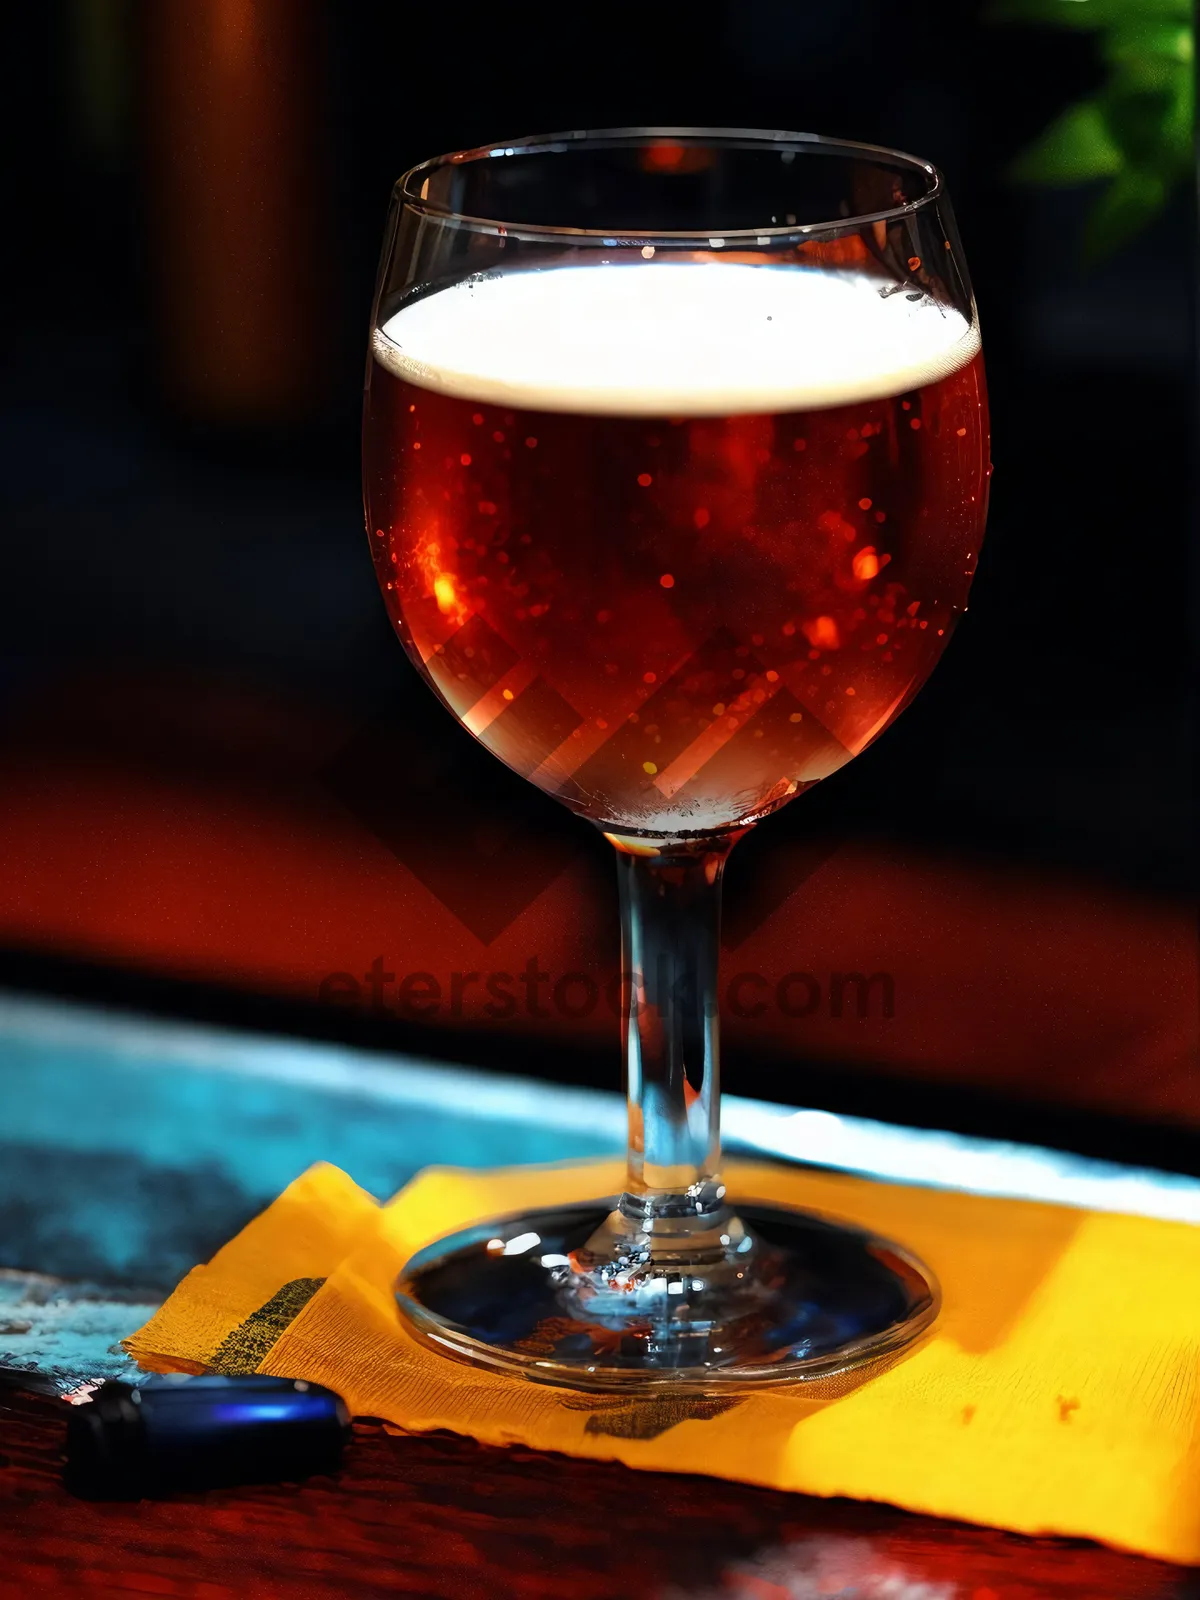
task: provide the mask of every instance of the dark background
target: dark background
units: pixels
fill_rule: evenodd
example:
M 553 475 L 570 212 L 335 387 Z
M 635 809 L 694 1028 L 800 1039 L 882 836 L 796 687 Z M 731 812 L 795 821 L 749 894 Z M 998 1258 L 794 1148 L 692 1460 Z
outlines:
M 1085 270 L 1079 246 L 1089 193 L 1015 189 L 1004 175 L 1015 153 L 1101 74 L 1089 36 L 993 25 L 967 0 L 730 0 L 724 5 L 410 7 L 267 0 L 48 1 L 7 18 L 6 251 L 0 769 L 13 802 L 4 813 L 0 983 L 612 1082 L 616 1031 L 562 1037 L 422 1025 L 319 1006 L 303 955 L 266 976 L 238 971 L 239 915 L 208 925 L 203 872 L 166 885 L 159 922 L 137 911 L 137 873 L 158 871 L 151 835 L 131 850 L 120 882 L 98 894 L 112 831 L 161 772 L 174 785 L 153 819 L 164 838 L 189 828 L 188 794 L 223 795 L 287 832 L 293 769 L 356 770 L 360 794 L 416 809 L 434 854 L 479 815 L 581 858 L 600 924 L 615 929 L 603 847 L 541 798 L 472 746 L 409 670 L 385 622 L 361 531 L 356 442 L 366 320 L 390 184 L 412 162 L 450 148 L 559 128 L 654 123 L 794 128 L 892 144 L 933 159 L 947 175 L 981 308 L 994 423 L 992 516 L 969 615 L 943 665 L 899 725 L 849 768 L 738 848 L 729 911 L 745 924 L 787 850 L 939 864 L 955 881 L 1014 882 L 1034 908 L 1044 879 L 1107 927 L 1175 929 L 1192 892 L 1188 771 L 1192 220 L 1188 195 L 1111 260 Z M 916 1052 L 795 1047 L 737 1036 L 738 1089 L 1135 1155 L 1152 1148 L 1193 1166 L 1193 1043 L 1176 1026 L 1174 1053 L 1129 1054 L 1131 1077 L 1120 1093 L 1089 1080 L 1089 1015 L 1079 996 L 1119 993 L 1130 980 L 1114 935 L 1083 981 L 1067 931 L 1060 951 L 1027 985 L 1029 1006 L 1057 1011 L 1068 1090 L 1023 1066 L 1024 1034 L 1013 1034 L 1013 1075 L 942 1061 L 927 1082 Z M 236 847 L 213 871 L 227 897 L 240 874 Z M 313 855 L 330 901 L 340 893 L 336 861 Z M 421 790 L 421 761 L 433 749 L 449 764 Z M 1004 949 L 1020 944 L 1024 903 L 1017 894 Z M 229 291 L 206 318 L 193 309 L 215 283 Z M 1189 997 L 1164 977 L 1176 1017 Z M 282 910 L 288 951 L 304 940 Z

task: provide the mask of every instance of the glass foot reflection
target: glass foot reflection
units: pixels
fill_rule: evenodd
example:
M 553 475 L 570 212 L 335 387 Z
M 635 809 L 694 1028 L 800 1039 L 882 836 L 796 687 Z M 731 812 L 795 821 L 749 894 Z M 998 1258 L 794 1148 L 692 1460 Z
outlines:
M 396 1283 L 397 1302 L 410 1329 L 422 1342 L 462 1361 L 569 1388 L 626 1391 L 662 1388 L 693 1392 L 729 1392 L 824 1378 L 894 1355 L 931 1325 L 937 1314 L 940 1293 L 930 1271 L 902 1247 L 851 1226 L 801 1211 L 757 1205 L 741 1205 L 714 1236 L 707 1267 L 697 1270 L 693 1238 L 686 1267 L 657 1243 L 635 1264 L 626 1246 L 627 1228 L 615 1201 L 534 1211 L 484 1224 L 438 1241 L 412 1257 Z M 605 1239 L 621 1235 L 622 1251 L 605 1251 Z

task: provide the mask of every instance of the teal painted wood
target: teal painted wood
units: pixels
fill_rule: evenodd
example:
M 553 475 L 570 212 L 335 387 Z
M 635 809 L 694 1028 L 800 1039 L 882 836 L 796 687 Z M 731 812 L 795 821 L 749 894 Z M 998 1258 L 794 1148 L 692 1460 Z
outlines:
M 13 1001 L 0 1005 L 0 1265 L 113 1283 L 169 1287 L 192 1265 L 205 1259 L 313 1161 L 333 1161 L 380 1198 L 389 1196 L 426 1164 L 474 1166 L 576 1159 L 618 1152 L 623 1142 L 623 1112 L 616 1095 L 553 1089 L 527 1081 L 298 1042 L 259 1039 Z
M 407 1060 L 380 1059 L 307 1043 L 239 1037 L 206 1030 L 13 1000 L 0 1003 L 0 1270 L 0 1338 L 0 1372 L 62 1392 L 94 1378 L 135 1375 L 119 1344 L 193 1265 L 209 1257 L 313 1161 L 334 1161 L 380 1198 L 390 1196 L 426 1164 L 478 1166 L 575 1159 L 620 1151 L 624 1111 L 617 1096 L 556 1090 L 546 1095 L 541 1085 Z

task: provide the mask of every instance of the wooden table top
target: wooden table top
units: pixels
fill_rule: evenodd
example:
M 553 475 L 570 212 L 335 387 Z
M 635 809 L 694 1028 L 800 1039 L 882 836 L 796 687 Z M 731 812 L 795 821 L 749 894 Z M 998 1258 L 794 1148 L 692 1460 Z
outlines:
M 27 1600 L 31 1595 L 176 1596 L 197 1600 L 344 1600 L 395 1594 L 439 1600 L 858 1600 L 1198 1600 L 1200 1576 L 1168 1565 L 1074 1541 L 1031 1539 L 848 1501 L 825 1501 L 697 1476 L 636 1473 L 618 1464 L 583 1462 L 525 1449 L 493 1449 L 450 1435 L 402 1435 L 373 1422 L 357 1422 L 340 1475 L 296 1484 L 230 1489 L 137 1502 L 80 1501 L 60 1484 L 66 1405 L 59 1399 L 0 1391 L 0 1600 Z

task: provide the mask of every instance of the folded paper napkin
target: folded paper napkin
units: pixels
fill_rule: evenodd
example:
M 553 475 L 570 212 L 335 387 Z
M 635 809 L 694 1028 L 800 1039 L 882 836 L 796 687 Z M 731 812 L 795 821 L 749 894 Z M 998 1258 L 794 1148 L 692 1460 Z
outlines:
M 205 1266 L 196 1267 L 127 1346 L 142 1366 L 156 1370 L 260 1372 L 319 1381 L 342 1393 L 355 1414 L 377 1416 L 410 1430 L 451 1429 L 493 1445 L 519 1444 L 658 1470 L 699 1472 L 820 1495 L 886 1501 L 918 1511 L 1036 1533 L 1084 1536 L 1182 1563 L 1200 1562 L 1200 1227 L 896 1185 L 765 1165 L 733 1164 L 726 1175 L 734 1195 L 806 1207 L 851 1220 L 907 1243 L 940 1277 L 945 1303 L 933 1336 L 909 1356 L 837 1400 L 813 1399 L 802 1386 L 746 1398 L 584 1396 L 458 1365 L 417 1345 L 401 1329 L 390 1284 L 404 1260 L 435 1237 L 492 1215 L 617 1192 L 624 1173 L 610 1162 L 489 1172 L 429 1168 L 383 1206 L 336 1168 L 319 1164 L 302 1176 Z

